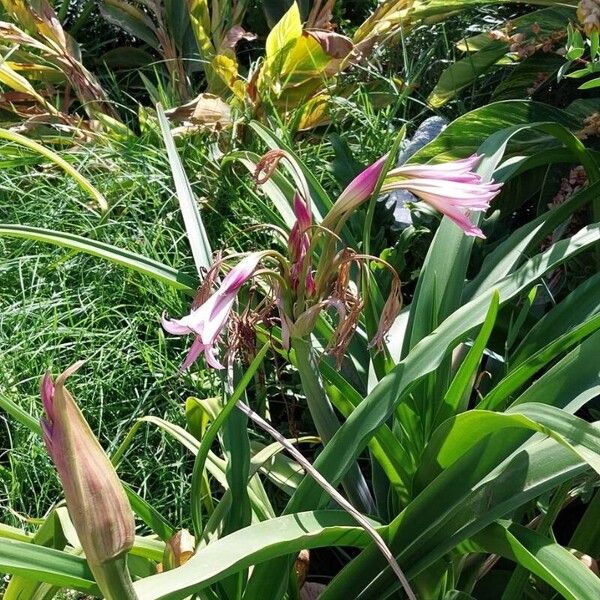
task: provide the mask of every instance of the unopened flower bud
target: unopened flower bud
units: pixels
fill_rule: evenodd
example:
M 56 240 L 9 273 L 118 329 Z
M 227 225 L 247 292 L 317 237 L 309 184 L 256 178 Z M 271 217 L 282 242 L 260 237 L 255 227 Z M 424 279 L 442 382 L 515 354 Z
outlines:
M 59 376 L 55 383 L 47 372 L 41 383 L 41 395 L 47 419 L 41 421 L 44 438 L 49 453 L 56 467 L 62 484 L 69 513 L 90 566 L 101 565 L 121 556 L 132 548 L 135 534 L 134 516 L 126 495 L 114 468 L 64 384 L 69 375 L 78 369 L 82 363 L 76 363 Z

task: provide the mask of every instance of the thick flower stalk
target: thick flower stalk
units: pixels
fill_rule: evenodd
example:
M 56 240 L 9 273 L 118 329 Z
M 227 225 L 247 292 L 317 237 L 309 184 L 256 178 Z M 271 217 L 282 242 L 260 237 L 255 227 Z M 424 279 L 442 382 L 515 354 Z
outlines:
M 43 378 L 41 385 L 41 395 L 46 416 L 41 423 L 45 444 L 58 472 L 63 488 L 67 507 L 88 563 L 101 590 L 107 600 L 127 600 L 136 598 L 126 564 L 126 555 L 133 545 L 135 533 L 134 517 L 129 502 L 115 470 L 66 387 L 65 380 L 83 364 L 78 362 L 61 374 L 54 383 L 48 372 Z
M 481 157 L 474 155 L 468 158 L 439 164 L 429 165 L 410 164 L 401 166 L 390 171 L 382 188 L 382 193 L 400 189 L 409 191 L 441 214 L 445 215 L 455 223 L 469 236 L 485 237 L 482 231 L 469 219 L 469 211 L 483 211 L 488 210 L 491 200 L 499 193 L 502 183 L 484 183 L 479 175 L 472 170 L 480 163 Z

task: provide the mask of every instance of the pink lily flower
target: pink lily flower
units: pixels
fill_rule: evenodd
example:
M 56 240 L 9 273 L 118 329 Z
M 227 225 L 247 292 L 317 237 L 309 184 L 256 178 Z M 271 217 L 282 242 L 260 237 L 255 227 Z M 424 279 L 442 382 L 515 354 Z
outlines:
M 288 247 L 291 260 L 291 274 L 292 286 L 297 289 L 302 271 L 307 268 L 305 286 L 309 295 L 313 294 L 315 290 L 315 284 L 311 266 L 305 267 L 305 261 L 310 245 L 310 239 L 308 231 L 312 225 L 312 217 L 308 205 L 302 198 L 297 191 L 294 197 L 294 212 L 296 217 L 296 221 L 290 233 L 288 243 Z
M 398 189 L 404 189 L 409 191 L 439 212 L 447 216 L 461 228 L 467 235 L 485 238 L 481 230 L 468 218 L 468 211 L 483 211 L 488 210 L 491 200 L 499 193 L 502 183 L 483 183 L 480 175 L 472 171 L 481 160 L 480 156 L 474 155 L 468 158 L 435 165 L 426 165 L 410 164 L 395 168 L 389 172 L 387 181 L 382 188 L 383 193 Z
M 177 320 L 170 320 L 163 315 L 161 320 L 163 328 L 169 333 L 179 336 L 193 333 L 196 337 L 180 369 L 185 370 L 203 353 L 208 364 L 215 369 L 220 369 L 224 368 L 215 355 L 218 340 L 225 327 L 238 292 L 244 283 L 250 279 L 264 254 L 263 252 L 256 252 L 248 255 L 235 266 L 231 270 L 223 279 L 218 290 L 197 308 L 192 310 L 189 315 Z
M 357 176 L 352 181 L 342 192 L 333 206 L 323 221 L 323 226 L 334 230 L 338 229 L 338 225 L 344 221 L 347 214 L 354 210 L 372 195 L 383 170 L 387 159 L 387 155 L 385 155 L 365 169 Z

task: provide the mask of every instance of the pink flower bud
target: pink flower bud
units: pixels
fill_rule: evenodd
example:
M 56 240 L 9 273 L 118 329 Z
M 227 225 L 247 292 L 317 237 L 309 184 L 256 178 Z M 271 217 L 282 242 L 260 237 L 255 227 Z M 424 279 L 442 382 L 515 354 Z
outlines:
M 337 230 L 339 223 L 342 223 L 348 213 L 354 210 L 370 197 L 373 193 L 383 170 L 387 159 L 387 154 L 361 172 L 343 191 L 323 221 L 323 226 L 330 229 Z
M 134 517 L 129 502 L 115 470 L 90 428 L 74 400 L 64 385 L 67 378 L 83 364 L 76 363 L 59 376 L 55 383 L 48 372 L 43 378 L 41 385 L 41 396 L 47 418 L 41 423 L 46 446 L 60 477 L 69 513 L 90 566 L 98 566 L 119 557 L 129 551 L 133 546 L 135 531 Z

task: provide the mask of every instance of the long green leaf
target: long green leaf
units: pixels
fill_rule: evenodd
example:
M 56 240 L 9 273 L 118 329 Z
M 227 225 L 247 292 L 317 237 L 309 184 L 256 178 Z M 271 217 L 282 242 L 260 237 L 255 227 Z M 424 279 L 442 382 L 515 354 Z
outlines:
M 12 224 L 0 224 L 0 236 L 22 238 L 68 248 L 105 259 L 150 277 L 177 289 L 193 294 L 195 290 L 195 282 L 189 277 L 169 266 L 139 254 L 101 242 L 70 233 L 35 227 Z
M 495 323 L 498 312 L 499 296 L 495 294 L 492 299 L 486 318 L 478 335 L 458 369 L 445 395 L 444 400 L 436 417 L 436 423 L 439 423 L 464 409 L 468 403 L 473 381 Z
M 192 502 L 191 506 L 192 520 L 196 536 L 200 538 L 203 527 L 202 519 L 201 486 L 202 478 L 211 447 L 218 433 L 242 396 L 265 357 L 271 345 L 268 341 L 256 355 L 251 364 L 242 377 L 221 411 L 215 418 L 204 434 L 198 446 L 192 474 Z
M 54 163 L 61 168 L 76 181 L 78 185 L 90 195 L 102 211 L 108 210 L 108 203 L 102 194 L 82 175 L 72 166 L 56 153 L 31 139 L 15 132 L 3 129 L 0 129 L 0 139 L 4 139 L 28 148 L 43 156 Z
M 463 300 L 470 300 L 478 294 L 488 289 L 519 266 L 527 256 L 539 246 L 544 238 L 565 221 L 575 212 L 598 197 L 600 193 L 600 183 L 595 183 L 573 195 L 569 200 L 554 210 L 545 213 L 514 231 L 509 237 L 498 245 L 491 253 L 487 255 L 479 272 L 464 288 Z
M 569 600 L 594 600 L 600 597 L 600 579 L 569 551 L 536 532 L 521 526 L 515 525 L 507 527 L 495 522 L 474 536 L 473 541 L 476 546 L 473 551 L 482 551 L 501 555 L 518 563 L 549 584 L 563 597 Z
M 172 136 L 169 124 L 160 103 L 156 108 L 159 122 L 172 172 L 180 207 L 190 246 L 198 274 L 202 278 L 203 270 L 210 267 L 212 260 L 212 251 L 192 189 L 182 164 Z
M 84 559 L 65 552 L 29 543 L 10 540 L 0 538 L 0 572 L 20 575 L 36 581 L 46 582 L 61 587 L 70 588 L 94 595 L 99 593 L 98 589 L 88 566 Z
M 580 121 L 564 111 L 543 103 L 520 100 L 509 100 L 488 104 L 463 115 L 454 121 L 434 140 L 413 155 L 409 162 L 414 163 L 422 163 L 432 160 L 439 162 L 460 158 L 464 158 L 476 152 L 483 141 L 502 129 L 516 125 L 543 121 L 559 123 L 571 130 L 577 130 L 580 126 Z
M 596 332 L 580 344 L 541 376 L 522 393 L 511 405 L 513 407 L 523 403 L 540 402 L 563 408 L 572 414 L 600 393 L 600 367 L 595 361 L 590 360 L 590 356 L 597 356 L 600 352 L 600 332 Z
M 375 432 L 387 419 L 412 386 L 424 375 L 435 370 L 449 351 L 467 338 L 471 330 L 484 321 L 494 290 L 489 290 L 463 306 L 450 316 L 431 334 L 422 340 L 394 370 L 380 382 L 350 416 L 316 460 L 315 465 L 331 484 L 336 484 L 362 451 Z M 542 254 L 537 256 L 500 282 L 497 287 L 501 304 L 509 300 L 525 289 L 546 272 L 575 254 L 596 243 L 600 238 L 600 224 L 583 230 L 571 239 L 560 241 Z M 327 497 L 306 477 L 286 507 L 286 513 L 319 506 Z M 256 567 L 251 580 L 261 581 L 266 585 L 276 577 L 286 573 L 286 566 L 279 564 L 266 567 Z
M 600 311 L 600 273 L 588 278 L 574 290 L 562 301 L 543 316 L 526 334 L 510 357 L 510 371 L 558 338 L 587 321 Z
M 370 539 L 363 529 L 356 526 L 354 519 L 343 511 L 314 511 L 280 517 L 247 527 L 209 544 L 200 550 L 183 566 L 171 571 L 136 582 L 133 587 L 141 600 L 174 600 L 188 596 L 229 575 L 266 560 L 301 550 L 326 546 L 346 546 L 363 547 Z
M 471 537 L 498 518 L 509 515 L 531 500 L 589 469 L 585 464 L 577 460 L 573 452 L 555 441 L 547 438 L 522 446 L 530 434 L 515 430 L 502 430 L 483 439 L 458 461 L 453 464 L 432 482 L 390 525 L 390 544 L 400 563 L 411 578 L 417 575 L 442 557 L 464 540 Z M 371 545 L 337 576 L 322 596 L 322 600 L 350 597 L 360 600 L 379 600 L 394 596 L 397 583 Z
M 478 410 L 471 410 L 446 421 L 437 429 L 427 448 L 418 474 L 416 487 L 422 489 L 481 440 L 493 433 L 506 428 L 522 428 L 547 435 L 574 451 L 581 459 L 586 461 L 594 468 L 600 472 L 600 432 L 586 422 L 559 408 L 539 403 L 528 403 L 516 406 L 509 412 L 502 413 Z
M 480 295 L 454 312 L 431 334 L 422 340 L 397 367 L 376 386 L 369 395 L 350 416 L 316 460 L 315 465 L 332 483 L 337 482 L 364 448 L 378 427 L 386 421 L 409 387 L 422 376 L 434 370 L 452 348 L 465 339 L 472 330 L 484 321 L 494 290 Z M 594 244 L 600 240 L 600 225 L 594 225 L 582 230 L 571 239 L 559 241 L 545 252 L 532 259 L 515 272 L 499 282 L 497 287 L 501 305 L 527 288 L 547 271 Z M 320 490 L 309 480 L 305 478 L 288 505 L 288 510 L 296 510 L 300 507 L 317 506 L 324 497 Z
M 267 128 L 256 121 L 251 121 L 250 126 L 260 137 L 271 150 L 278 149 L 284 149 L 291 155 L 301 169 L 308 183 L 315 206 L 315 218 L 319 220 L 327 214 L 332 207 L 333 203 L 329 196 L 314 174 L 301 160 L 291 147 L 286 144 Z
M 508 374 L 482 399 L 477 408 L 495 410 L 526 382 L 561 353 L 569 349 L 584 338 L 600 329 L 600 315 L 596 315 L 565 334 L 564 334 L 525 360 L 515 368 L 510 370 Z

